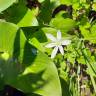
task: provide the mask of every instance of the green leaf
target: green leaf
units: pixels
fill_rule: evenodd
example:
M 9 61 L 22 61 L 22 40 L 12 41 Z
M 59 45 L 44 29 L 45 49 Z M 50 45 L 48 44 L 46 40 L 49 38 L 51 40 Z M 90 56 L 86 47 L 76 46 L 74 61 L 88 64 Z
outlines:
M 95 40 L 96 34 L 96 24 L 93 25 L 90 29 L 91 30 L 87 29 L 90 27 L 87 26 L 87 23 L 85 26 L 80 26 L 81 33 L 84 37 L 85 40 L 88 40 L 92 43 L 96 43 L 96 38 Z M 87 28 L 85 27 L 89 27 Z
M 11 23 L 6 22 L 2 20 L 0 20 L 0 37 L 1 35 L 0 40 L 0 52 L 6 52 L 11 54 L 12 55 L 14 44 L 14 42 L 17 30 L 18 30 L 18 27 L 15 25 Z
M 96 0 L 92 0 L 95 2 L 96 2 Z
M 40 50 L 40 51 L 44 52 L 46 50 L 44 48 L 36 38 L 33 38 L 29 40 L 30 45 L 31 44 Z
M 11 22 L 16 24 L 20 27 L 33 26 L 34 26 L 38 25 L 38 21 L 37 21 L 36 17 L 38 13 L 38 8 L 34 9 L 31 10 L 27 8 L 26 3 L 26 1 L 24 0 L 20 0 L 20 1 L 9 8 L 5 11 L 4 11 L 2 15 L 1 13 L 1 17 L 4 17 L 6 21 Z
M 17 0 L 0 0 L 0 13 L 6 9 L 16 1 Z
M 71 5 L 73 0 L 60 0 L 60 3 L 63 4 Z
M 93 2 L 92 8 L 95 12 L 96 10 L 96 0 L 94 4 Z
M 50 25 L 52 27 L 56 28 L 58 30 L 63 30 L 64 32 L 68 32 L 69 31 L 73 29 L 71 28 L 74 28 L 76 24 L 75 21 L 69 18 L 65 19 L 61 17 L 62 18 L 55 18 L 51 20 Z
M 26 27 L 22 28 L 26 37 L 31 45 L 35 46 L 37 49 L 43 52 L 45 51 L 45 48 L 43 46 L 43 42 L 44 44 L 47 40 L 45 33 L 44 33 L 42 29 L 41 31 L 42 28 L 38 26 L 34 26 L 30 27 Z M 41 38 L 42 37 L 44 38 Z
M 79 1 L 77 0 L 60 0 L 61 5 L 62 4 L 71 5 Z
M 29 93 L 33 92 L 41 95 L 48 96 L 53 96 L 53 95 L 57 96 L 61 96 L 61 91 L 60 82 L 58 76 L 57 71 L 55 66 L 49 58 L 44 54 L 40 52 L 39 51 L 37 55 L 34 55 L 31 51 L 31 49 L 28 49 L 27 44 L 26 46 L 27 48 L 23 50 L 25 55 L 23 59 L 25 59 L 21 62 L 22 61 L 18 61 L 22 63 L 15 63 L 15 64 L 11 62 L 4 62 L 4 64 L 2 63 L 0 63 L 1 66 L 0 67 L 2 69 L 2 73 L 4 76 L 5 83 L 10 85 L 25 92 L 25 93 Z M 22 57 L 23 56 L 19 57 L 22 58 Z M 53 91 L 54 90 L 56 91 Z
M 0 91 L 3 90 L 4 86 L 4 80 L 2 78 L 2 74 L 0 74 Z M 2 96 L 2 95 L 1 94 L 1 96 Z
M 40 8 L 40 12 L 38 16 L 38 21 L 41 25 L 44 24 L 49 24 L 50 20 L 51 20 L 53 11 L 59 4 L 57 0 L 43 0 L 43 1 Z M 38 0 L 40 1 L 42 0 Z
M 77 58 L 78 63 L 81 64 L 86 64 L 85 60 L 83 56 L 79 56 L 81 57 Z
M 38 24 L 38 20 L 37 22 L 36 16 L 38 12 L 38 8 L 36 9 L 30 10 L 28 9 L 25 15 L 20 21 L 18 24 L 18 26 L 22 27 L 31 26 L 37 26 Z
M 43 95 L 44 96 L 61 96 L 61 88 L 59 79 L 57 70 L 54 64 L 51 60 L 51 59 L 47 57 L 48 56 L 38 50 L 34 47 L 28 43 L 24 35 L 22 30 L 18 30 L 19 28 L 15 25 L 14 24 L 3 21 L 0 21 L 0 36 L 2 36 L 0 39 L 0 51 L 3 52 L 1 51 L 7 52 L 11 55 L 8 60 L 7 60 L 0 58 L 0 75 L 1 73 L 3 77 L 2 77 L 5 83 L 6 84 L 10 85 L 20 90 L 21 90 L 26 93 L 32 93 L 32 92 Z M 53 91 L 54 90 L 56 91 Z

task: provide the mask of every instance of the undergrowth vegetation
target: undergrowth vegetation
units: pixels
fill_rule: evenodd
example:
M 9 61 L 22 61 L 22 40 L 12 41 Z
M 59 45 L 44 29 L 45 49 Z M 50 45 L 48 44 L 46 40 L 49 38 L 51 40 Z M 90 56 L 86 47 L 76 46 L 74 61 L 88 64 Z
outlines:
M 22 96 L 96 96 L 96 0 L 0 0 L 0 92 L 0 96 L 4 96 L 3 92 L 6 85 L 7 86 L 11 86 L 11 91 L 15 89 L 15 93 L 21 92 L 25 95 L 19 95 Z M 11 96 L 7 91 L 7 96 Z M 11 95 L 14 96 L 16 95 Z

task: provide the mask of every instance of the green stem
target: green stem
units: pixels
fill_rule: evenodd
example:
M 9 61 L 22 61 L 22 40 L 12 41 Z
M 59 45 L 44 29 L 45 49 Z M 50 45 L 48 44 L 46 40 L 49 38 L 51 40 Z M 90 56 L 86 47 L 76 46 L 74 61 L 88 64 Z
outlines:
M 77 82 L 78 86 L 78 96 L 80 96 L 80 76 L 79 78 L 80 72 L 80 66 L 78 64 L 78 69 L 77 74 L 78 78 Z
M 96 92 L 96 84 L 94 79 L 93 76 L 90 75 L 91 80 L 94 88 L 95 94 Z
M 86 51 L 84 52 L 82 51 L 87 64 L 88 65 L 88 69 L 90 76 L 94 89 L 94 90 L 96 94 L 96 84 L 94 79 L 91 73 L 91 70 L 93 70 L 93 73 L 94 71 L 90 63 L 90 61 L 88 57 L 90 57 L 86 54 L 84 53 L 88 53 Z

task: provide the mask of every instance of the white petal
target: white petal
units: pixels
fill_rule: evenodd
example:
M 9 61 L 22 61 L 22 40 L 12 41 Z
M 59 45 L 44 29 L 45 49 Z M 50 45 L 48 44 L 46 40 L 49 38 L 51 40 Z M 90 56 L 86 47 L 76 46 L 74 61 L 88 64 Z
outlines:
M 64 51 L 62 46 L 59 46 L 59 49 L 62 55 L 64 55 Z
M 67 45 L 71 43 L 71 40 L 63 40 L 62 43 L 62 45 Z
M 56 41 L 56 38 L 51 34 L 46 34 L 47 38 L 53 41 Z
M 45 46 L 47 48 L 51 48 L 56 46 L 56 44 L 54 43 L 50 43 Z
M 60 40 L 61 38 L 61 33 L 59 29 L 57 32 L 57 39 Z
M 51 56 L 51 58 L 54 58 L 55 57 L 58 50 L 58 49 L 57 45 L 53 50 Z

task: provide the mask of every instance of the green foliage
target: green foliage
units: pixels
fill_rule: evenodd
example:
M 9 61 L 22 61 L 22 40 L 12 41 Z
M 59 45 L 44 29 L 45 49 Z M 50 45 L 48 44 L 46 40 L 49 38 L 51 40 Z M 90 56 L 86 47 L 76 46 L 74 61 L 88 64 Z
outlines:
M 90 94 L 90 96 L 96 96 L 96 11 L 96 0 L 39 0 L 34 0 L 29 2 L 28 0 L 0 0 L 0 90 L 2 90 L 5 85 L 9 85 L 17 89 L 22 91 L 27 96 L 78 96 L 84 96 Z M 45 48 L 48 43 L 53 48 Z M 56 56 L 52 59 L 50 58 L 53 53 Z M 69 45 L 67 40 L 71 41 Z M 64 55 L 60 53 L 64 51 Z M 57 46 L 59 48 L 56 52 Z M 56 46 L 52 46 L 55 44 Z M 52 42 L 51 45 L 50 41 Z
M 8 84 L 15 87 L 16 88 L 18 88 L 25 92 L 30 92 L 28 93 L 34 92 L 43 95 L 50 96 L 54 96 L 51 94 L 55 94 L 57 96 L 61 94 L 61 91 L 59 79 L 58 77 L 56 68 L 54 64 L 46 55 L 38 50 L 34 47 L 31 46 L 27 41 L 23 33 L 23 31 L 19 31 L 17 26 L 13 24 L 3 21 L 1 21 L 0 24 L 3 27 L 0 27 L 1 32 L 2 30 L 1 36 L 2 34 L 1 42 L 0 44 L 1 48 L 0 52 L 4 52 L 1 55 L 0 65 L 1 71 L 1 73 L 0 74 L 3 75 L 4 80 L 5 84 Z M 1 56 L 6 53 L 10 55 L 6 62 L 5 60 L 6 56 L 4 57 L 5 56 Z M 7 38 L 7 34 L 9 34 L 10 37 Z M 5 29 L 3 26 L 6 26 L 6 31 Z M 37 52 L 35 53 L 34 54 L 34 49 Z M 53 89 L 58 91 L 52 91 Z M 48 93 L 47 90 L 50 90 Z M 24 83 L 25 82 L 27 83 Z
M 73 21 L 73 20 L 69 18 L 65 19 L 62 17 L 61 18 L 57 19 L 59 18 L 55 18 L 51 20 L 50 25 L 51 26 L 57 29 L 62 30 L 66 32 L 71 31 L 69 30 L 73 30 L 71 29 L 74 28 L 76 24 L 75 25 L 75 21 Z
M 7 8 L 15 2 L 17 0 L 0 0 L 0 12 L 1 12 Z

